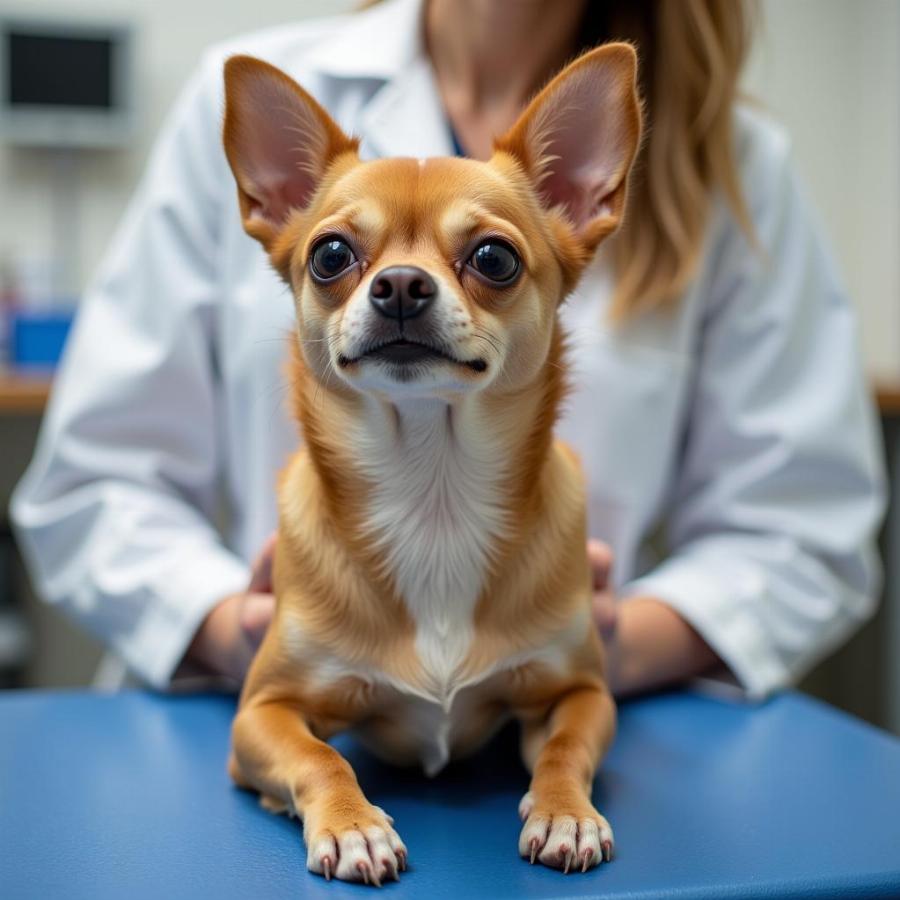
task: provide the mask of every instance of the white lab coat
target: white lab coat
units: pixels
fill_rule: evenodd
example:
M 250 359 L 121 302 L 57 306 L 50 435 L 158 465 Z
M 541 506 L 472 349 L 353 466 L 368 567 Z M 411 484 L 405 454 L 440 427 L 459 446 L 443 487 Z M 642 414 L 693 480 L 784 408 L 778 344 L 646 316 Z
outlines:
M 242 232 L 234 184 L 220 145 L 223 58 L 236 51 L 254 54 L 286 70 L 317 97 L 346 129 L 361 136 L 364 156 L 451 154 L 453 149 L 430 67 L 419 42 L 419 0 L 397 0 L 345 17 L 281 27 L 235 41 L 208 53 L 161 134 L 139 190 L 83 304 L 57 380 L 35 458 L 14 496 L 11 515 L 40 592 L 103 639 L 144 681 L 165 687 L 203 617 L 221 598 L 246 586 L 249 561 L 276 524 L 275 476 L 299 441 L 282 372 L 292 325 L 292 302 L 257 244 Z M 590 533 L 614 546 L 619 593 L 647 592 L 665 600 L 698 629 L 751 697 L 760 697 L 799 676 L 872 614 L 879 578 L 874 542 L 885 495 L 873 413 L 861 374 L 854 317 L 791 170 L 789 144 L 782 132 L 756 112 L 741 109 L 735 117 L 740 171 L 763 254 L 753 251 L 721 203 L 711 220 L 701 269 L 675 312 L 643 317 L 616 331 L 605 321 L 611 281 L 601 255 L 563 311 L 573 342 L 574 389 L 557 430 L 580 454 L 588 475 Z M 222 486 L 231 516 L 224 539 L 213 526 Z

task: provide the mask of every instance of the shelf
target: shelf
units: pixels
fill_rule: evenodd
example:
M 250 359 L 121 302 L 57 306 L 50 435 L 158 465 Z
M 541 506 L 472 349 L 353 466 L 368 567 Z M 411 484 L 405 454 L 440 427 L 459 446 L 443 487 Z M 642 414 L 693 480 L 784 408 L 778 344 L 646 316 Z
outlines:
M 900 380 L 893 381 L 875 380 L 874 385 L 879 411 L 883 417 L 893 417 L 900 416 Z
M 50 373 L 43 371 L 19 371 L 0 366 L 0 415 L 38 415 L 43 412 L 48 398 L 52 380 Z
M 0 366 L 0 415 L 17 415 L 28 414 L 37 415 L 43 412 L 48 398 L 52 381 L 51 375 L 46 372 L 22 372 Z M 875 380 L 873 384 L 873 389 L 881 416 L 900 416 L 900 380 Z

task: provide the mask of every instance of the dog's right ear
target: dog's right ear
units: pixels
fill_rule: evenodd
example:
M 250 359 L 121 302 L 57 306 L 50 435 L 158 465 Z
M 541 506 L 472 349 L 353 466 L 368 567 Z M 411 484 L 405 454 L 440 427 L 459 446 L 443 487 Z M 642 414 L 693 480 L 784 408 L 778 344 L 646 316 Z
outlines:
M 292 210 L 306 207 L 329 166 L 338 157 L 347 153 L 357 154 L 358 142 L 345 134 L 318 103 L 292 79 L 274 66 L 249 56 L 235 56 L 228 59 L 224 69 L 225 91 L 225 112 L 223 134 L 225 152 L 238 186 L 240 207 L 245 230 L 269 251 Z
M 512 155 L 530 176 L 545 206 L 563 209 L 585 247 L 592 252 L 601 240 L 617 228 L 624 213 L 628 175 L 640 142 L 641 113 L 636 84 L 636 53 L 630 44 L 613 42 L 592 50 L 565 68 L 533 99 L 511 130 L 495 142 L 495 149 Z

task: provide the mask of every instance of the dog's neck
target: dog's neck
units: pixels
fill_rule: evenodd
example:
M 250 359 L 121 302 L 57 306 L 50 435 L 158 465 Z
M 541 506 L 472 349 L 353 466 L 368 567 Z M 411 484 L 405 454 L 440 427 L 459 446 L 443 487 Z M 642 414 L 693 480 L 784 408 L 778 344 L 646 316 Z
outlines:
M 524 506 L 537 501 L 535 487 L 552 446 L 552 433 L 567 386 L 564 335 L 557 321 L 552 334 L 548 356 L 530 383 L 515 390 L 495 388 L 450 400 L 435 398 L 376 399 L 335 383 L 333 377 L 322 384 L 311 373 L 295 343 L 290 381 L 293 387 L 295 413 L 315 469 L 335 503 L 333 512 L 345 521 L 359 505 L 350 501 L 346 491 L 370 493 L 375 487 L 370 476 L 373 457 L 399 469 L 436 472 L 444 455 L 435 453 L 438 442 L 461 464 L 466 461 L 498 468 L 497 502 L 507 516 L 520 516 Z

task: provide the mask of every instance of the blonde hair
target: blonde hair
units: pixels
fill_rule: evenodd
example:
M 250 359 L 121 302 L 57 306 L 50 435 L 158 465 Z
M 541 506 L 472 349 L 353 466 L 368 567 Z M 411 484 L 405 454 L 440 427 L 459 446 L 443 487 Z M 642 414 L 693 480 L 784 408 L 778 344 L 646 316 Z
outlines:
M 611 243 L 616 280 L 611 316 L 620 321 L 640 312 L 671 306 L 680 296 L 697 270 L 714 193 L 719 191 L 752 245 L 756 241 L 741 186 L 735 154 L 733 110 L 738 93 L 738 78 L 750 44 L 753 8 L 740 0 L 617 0 L 603 5 L 605 22 L 592 22 L 591 1 L 581 42 L 591 44 L 612 38 L 632 40 L 639 52 L 641 89 L 646 107 L 646 137 L 634 170 L 624 224 Z

